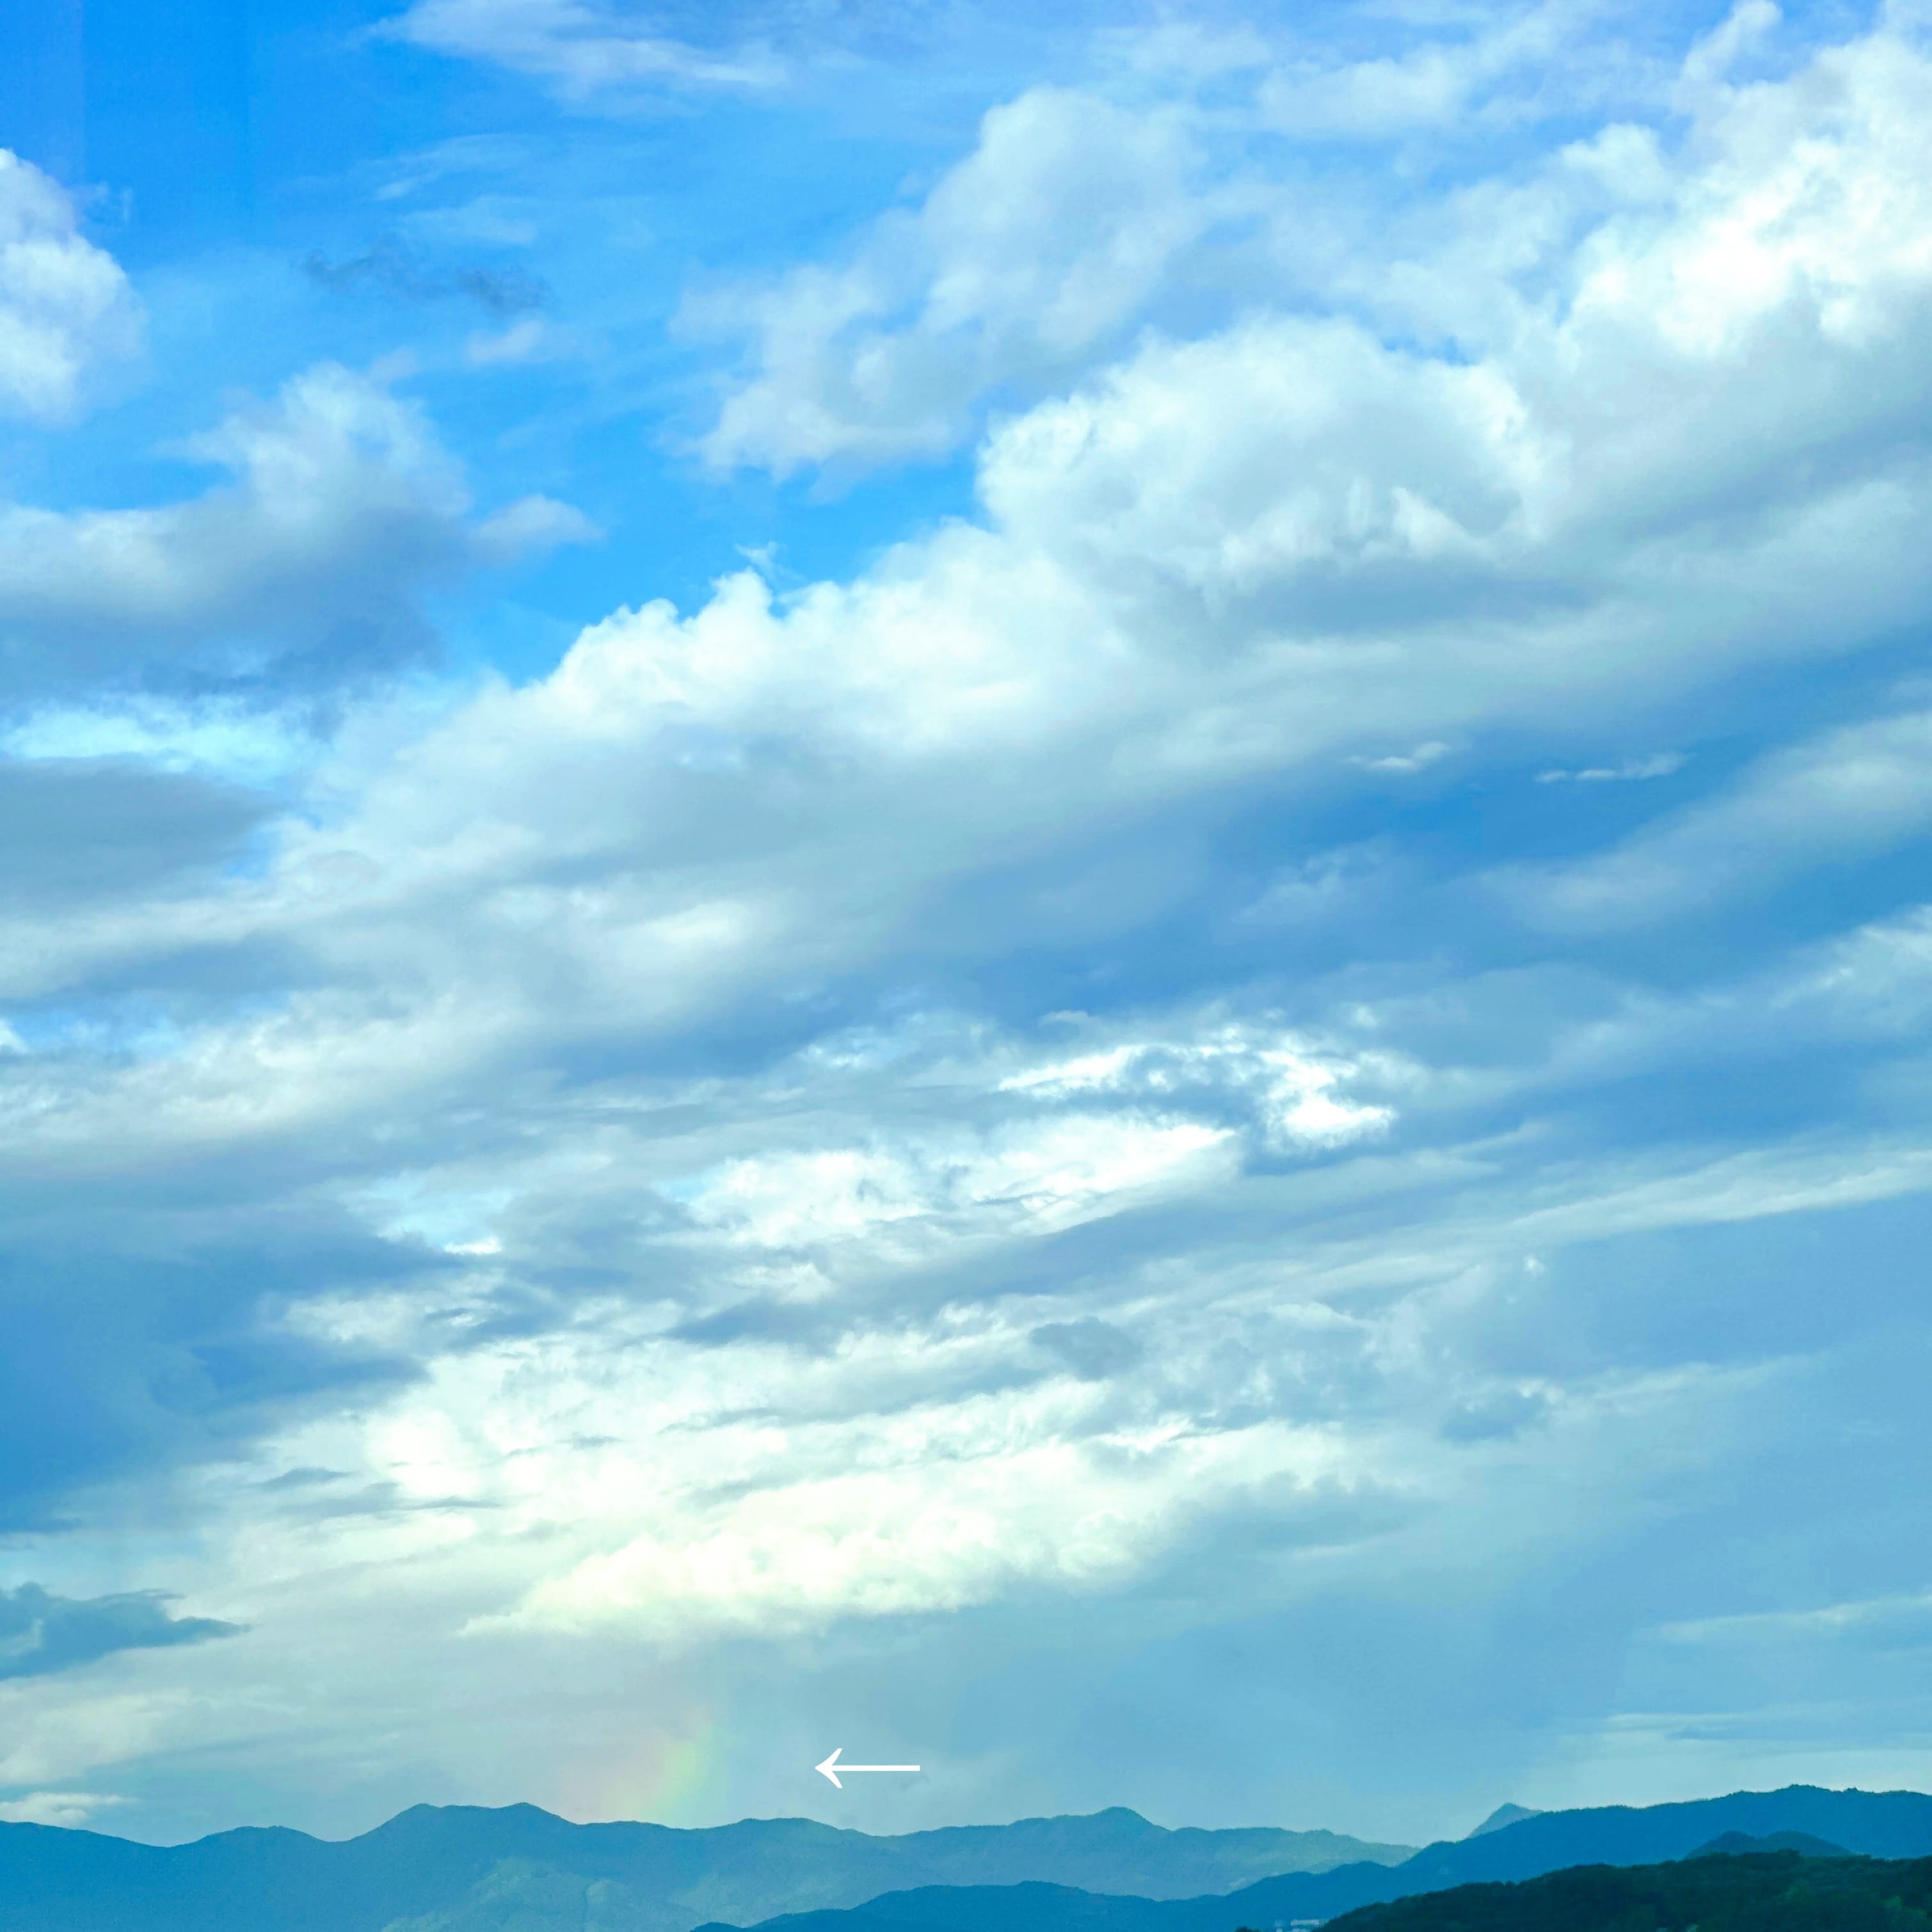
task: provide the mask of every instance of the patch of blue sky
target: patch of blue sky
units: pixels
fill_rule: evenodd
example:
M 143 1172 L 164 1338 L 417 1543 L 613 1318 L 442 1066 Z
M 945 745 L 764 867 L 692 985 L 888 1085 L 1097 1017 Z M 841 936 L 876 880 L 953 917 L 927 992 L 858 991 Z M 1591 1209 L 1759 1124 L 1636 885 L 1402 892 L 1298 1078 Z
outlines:
M 163 771 L 198 773 L 260 789 L 289 793 L 323 752 L 324 742 L 299 715 L 231 699 L 194 701 L 136 694 L 108 708 L 95 705 L 40 706 L 21 714 L 0 734 L 0 747 L 9 758 L 26 760 L 134 759 Z
M 41 1058 L 70 1057 L 76 1065 L 106 1066 L 165 1064 L 191 1040 L 192 1027 L 170 1001 L 146 990 L 133 993 L 104 986 L 82 1000 L 63 999 L 10 1006 L 7 1024 L 24 1053 Z M 257 1017 L 284 1010 L 286 996 L 277 992 L 250 1004 Z
M 177 40 L 145 16 L 123 36 L 106 18 L 90 22 L 104 50 L 106 118 L 139 157 L 142 200 L 102 208 L 96 230 L 130 268 L 147 311 L 147 362 L 166 382 L 132 382 L 79 429 L 39 438 L 22 479 L 50 508 L 108 508 L 195 494 L 219 482 L 185 447 L 239 394 L 266 396 L 296 368 L 324 359 L 394 372 L 398 389 L 425 404 L 443 442 L 499 498 L 544 489 L 582 506 L 606 538 L 554 560 L 517 591 L 545 620 L 516 632 L 487 615 L 452 632 L 458 664 L 490 655 L 512 676 L 549 668 L 560 636 L 624 602 L 664 594 L 689 607 L 753 547 L 799 576 L 843 575 L 916 522 L 970 507 L 970 469 L 963 460 L 817 500 L 808 486 L 700 476 L 688 444 L 714 405 L 718 350 L 665 333 L 692 279 L 752 272 L 816 237 L 838 239 L 842 210 L 889 194 L 914 158 L 899 140 L 822 142 L 812 170 L 789 169 L 786 154 L 812 135 L 796 110 L 759 106 L 556 123 L 529 99 L 502 132 L 499 94 L 524 88 L 420 52 L 359 40 L 340 18 L 282 26 L 256 14 L 254 31 L 272 54 L 255 60 L 256 90 L 238 105 L 196 66 L 197 49 L 232 54 L 224 26 Z M 308 103 L 359 99 L 369 64 L 403 64 L 458 94 L 481 88 L 488 138 L 447 132 L 435 86 L 410 88 L 404 151 L 368 155 L 348 146 L 356 120 L 304 112 Z M 266 130 L 202 150 L 170 142 L 113 111 L 117 89 L 152 70 L 154 124 L 171 125 L 188 100 L 209 126 L 245 106 Z M 194 184 L 243 165 L 257 183 L 244 207 L 206 201 Z M 780 192 L 745 196 L 746 178 L 770 178 Z M 346 198 L 329 170 L 347 170 Z

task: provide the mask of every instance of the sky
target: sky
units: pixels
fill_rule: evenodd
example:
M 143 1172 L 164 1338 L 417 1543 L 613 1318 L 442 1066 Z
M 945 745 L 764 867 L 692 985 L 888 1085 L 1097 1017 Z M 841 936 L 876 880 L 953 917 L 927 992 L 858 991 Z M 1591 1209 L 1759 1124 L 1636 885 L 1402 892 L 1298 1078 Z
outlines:
M 1798 1781 L 1932 1789 L 1932 8 L 1860 4 L 1072 4 L 886 0 L 0 0 L 0 1815 L 171 1842 L 245 1823 L 348 1835 L 414 1802 L 538 1803 L 578 1820 L 807 1815 L 878 1832 L 1130 1804 L 1163 1824 L 1319 1826 L 1414 1843 L 1466 1831 L 1496 1805 L 1648 1802 Z M 923 1772 L 830 1787 L 812 1768 L 832 1748 Z

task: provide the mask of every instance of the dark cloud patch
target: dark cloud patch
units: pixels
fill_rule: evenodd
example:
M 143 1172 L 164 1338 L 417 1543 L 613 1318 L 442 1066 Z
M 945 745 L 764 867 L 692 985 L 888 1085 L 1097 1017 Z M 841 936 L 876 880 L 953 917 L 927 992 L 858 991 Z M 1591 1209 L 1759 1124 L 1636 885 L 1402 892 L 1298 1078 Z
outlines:
M 500 1506 L 488 1498 L 455 1495 L 425 1498 L 410 1496 L 398 1483 L 386 1479 L 359 1485 L 352 1490 L 341 1491 L 333 1487 L 288 1505 L 288 1514 L 309 1522 L 356 1518 L 395 1518 L 406 1516 L 452 1513 L 470 1514 L 496 1509 Z
M 62 691 L 158 693 L 278 706 L 300 698 L 319 707 L 313 725 L 326 728 L 334 703 L 404 663 L 428 662 L 440 644 L 425 599 L 478 570 L 497 568 L 588 535 L 590 526 L 567 506 L 533 496 L 476 519 L 461 465 L 441 448 L 420 406 L 376 378 L 322 362 L 290 378 L 271 400 L 237 399 L 224 418 L 188 446 L 196 460 L 225 475 L 198 494 L 134 508 L 10 509 L 2 531 L 8 566 L 0 575 L 0 694 L 34 705 Z
M 1549 1409 L 1548 1399 L 1537 1393 L 1507 1389 L 1459 1406 L 1442 1421 L 1439 1433 L 1450 1442 L 1466 1443 L 1511 1438 L 1544 1419 Z
M 678 1325 L 670 1331 L 675 1339 L 702 1347 L 720 1347 L 746 1341 L 762 1341 L 802 1346 L 824 1345 L 841 1324 L 838 1316 L 823 1308 L 754 1298 L 742 1301 Z
M 80 1600 L 59 1597 L 34 1584 L 25 1584 L 10 1592 L 0 1591 L 0 1681 L 44 1676 L 80 1668 L 118 1652 L 177 1647 L 238 1634 L 244 1626 L 209 1618 L 176 1618 L 166 1607 L 173 1599 L 165 1592 L 147 1590 Z
M 547 295 L 542 283 L 520 271 L 470 266 L 452 270 L 436 269 L 394 238 L 385 238 L 364 254 L 333 263 L 319 253 L 311 253 L 302 262 L 303 272 L 316 286 L 338 292 L 371 287 L 404 303 L 424 304 L 455 298 L 470 300 L 494 316 L 506 317 L 541 308 Z
M 1045 1324 L 1032 1330 L 1030 1340 L 1083 1380 L 1106 1380 L 1138 1364 L 1144 1352 L 1137 1340 L 1122 1330 L 1096 1318 L 1084 1318 L 1072 1322 Z
M 320 1215 L 235 1216 L 218 1233 L 189 1218 L 146 1213 L 128 1202 L 112 1237 L 84 1242 L 77 1230 L 25 1228 L 0 1257 L 0 1315 L 8 1340 L 0 1355 L 0 1532 L 68 1528 L 70 1498 L 103 1482 L 137 1479 L 184 1465 L 242 1454 L 253 1441 L 295 1418 L 406 1382 L 418 1372 L 408 1354 L 305 1334 L 285 1313 L 311 1295 L 379 1291 L 422 1276 L 439 1258 L 406 1244 L 380 1240 Z
M 346 1473 L 312 1466 L 291 1468 L 274 1478 L 263 1481 L 259 1486 L 267 1492 L 311 1488 L 345 1480 Z
M 282 1506 L 286 1512 L 310 1521 L 355 1516 L 386 1516 L 457 1510 L 471 1511 L 494 1509 L 499 1505 L 485 1498 L 453 1496 L 426 1498 L 408 1495 L 398 1483 L 388 1480 L 362 1484 L 349 1490 L 339 1486 L 349 1479 L 346 1472 L 306 1466 L 292 1468 L 255 1486 L 260 1491 L 287 1498 Z
M 236 858 L 272 809 L 272 802 L 259 794 L 198 777 L 159 771 L 115 758 L 0 761 L 0 896 L 16 910 L 35 905 L 52 909 L 193 883 Z

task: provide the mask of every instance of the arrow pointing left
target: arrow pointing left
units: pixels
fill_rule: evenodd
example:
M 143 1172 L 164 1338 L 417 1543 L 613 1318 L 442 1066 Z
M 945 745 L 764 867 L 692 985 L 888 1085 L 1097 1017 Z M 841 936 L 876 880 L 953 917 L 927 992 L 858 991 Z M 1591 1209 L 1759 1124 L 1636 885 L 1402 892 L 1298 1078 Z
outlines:
M 839 1762 L 842 1747 L 836 1748 L 814 1768 L 833 1784 L 836 1788 L 843 1789 L 839 1773 L 901 1772 L 916 1773 L 921 1770 L 919 1765 L 862 1765 Z

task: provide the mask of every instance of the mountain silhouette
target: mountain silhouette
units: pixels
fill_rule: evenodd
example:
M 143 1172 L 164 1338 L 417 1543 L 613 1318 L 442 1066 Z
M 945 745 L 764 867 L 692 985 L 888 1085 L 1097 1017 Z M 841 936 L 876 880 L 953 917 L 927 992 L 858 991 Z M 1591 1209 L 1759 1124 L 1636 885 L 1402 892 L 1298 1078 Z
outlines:
M 1788 1850 L 1780 1852 L 1715 1856 L 1640 1867 L 1583 1865 L 1522 1882 L 1474 1884 L 1361 1909 L 1335 1922 L 1330 1932 L 1632 1932 L 1635 1928 L 1695 1927 L 1701 1932 L 1921 1932 L 1932 1922 L 1932 1858 L 1888 1862 L 1862 1857 L 1825 1858 Z
M 416 1807 L 359 1838 L 332 1843 L 285 1829 L 241 1829 L 176 1847 L 154 1847 L 93 1833 L 30 1825 L 0 1824 L 0 1932 L 387 1932 L 393 1926 L 438 1924 L 453 1910 L 539 1927 L 548 1913 L 576 1932 L 588 1922 L 626 1932 L 684 1932 L 706 1919 L 749 1924 L 790 1910 L 852 1906 L 891 1888 L 946 1881 L 976 1888 L 1044 1877 L 1090 1890 L 1170 1898 L 1228 1890 L 1266 1874 L 1331 1868 L 1344 1862 L 1402 1859 L 1411 1847 L 1376 1845 L 1324 1831 L 1163 1829 L 1128 1810 L 876 1838 L 802 1819 L 752 1820 L 699 1831 L 634 1822 L 577 1826 L 529 1804 L 501 1808 Z
M 1497 1830 L 1524 1819 L 1544 1814 L 1538 1810 L 1505 1802 L 1498 1807 L 1466 1835 L 1472 1838 Z
M 1749 1856 L 1790 1850 L 1808 1857 L 1843 1858 L 1847 1856 L 1845 1848 L 1800 1832 L 1782 1832 L 1755 1837 L 1744 1832 L 1734 1831 L 1725 1832 L 1688 1856 L 1694 1859 L 1716 1856 Z
M 0 1932 L 1294 1932 L 1364 1906 L 1466 1886 L 1525 1880 L 1570 1868 L 1719 1862 L 1735 1847 L 1748 1855 L 1846 1852 L 1888 1860 L 1932 1856 L 1932 1796 L 1795 1786 L 1679 1804 L 1534 1814 L 1412 1854 L 1319 1832 L 1165 1830 L 1128 1810 L 876 1838 L 802 1819 L 755 1820 L 694 1832 L 637 1822 L 577 1826 L 535 1808 L 414 1808 L 358 1839 L 331 1843 L 283 1828 L 233 1831 L 177 1847 L 150 1846 L 89 1832 L 25 1825 L 0 1825 Z
M 1461 1840 L 1439 1842 L 1394 1867 L 1358 1863 L 1321 1873 L 1274 1876 L 1226 1895 L 1176 1900 L 1099 1896 L 1048 1884 L 991 1888 L 928 1887 L 884 1894 L 853 1910 L 788 1915 L 756 1928 L 754 1932 L 1292 1932 L 1366 1906 L 1474 1883 L 1526 1880 L 1576 1866 L 1640 1866 L 1694 1857 L 1727 1832 L 1755 1838 L 1793 1832 L 1864 1856 L 1895 1859 L 1932 1854 L 1932 1796 L 1906 1792 L 1874 1793 L 1793 1786 L 1648 1808 L 1611 1807 L 1532 1814 Z M 452 1922 L 422 1932 L 484 1932 L 486 1922 Z

